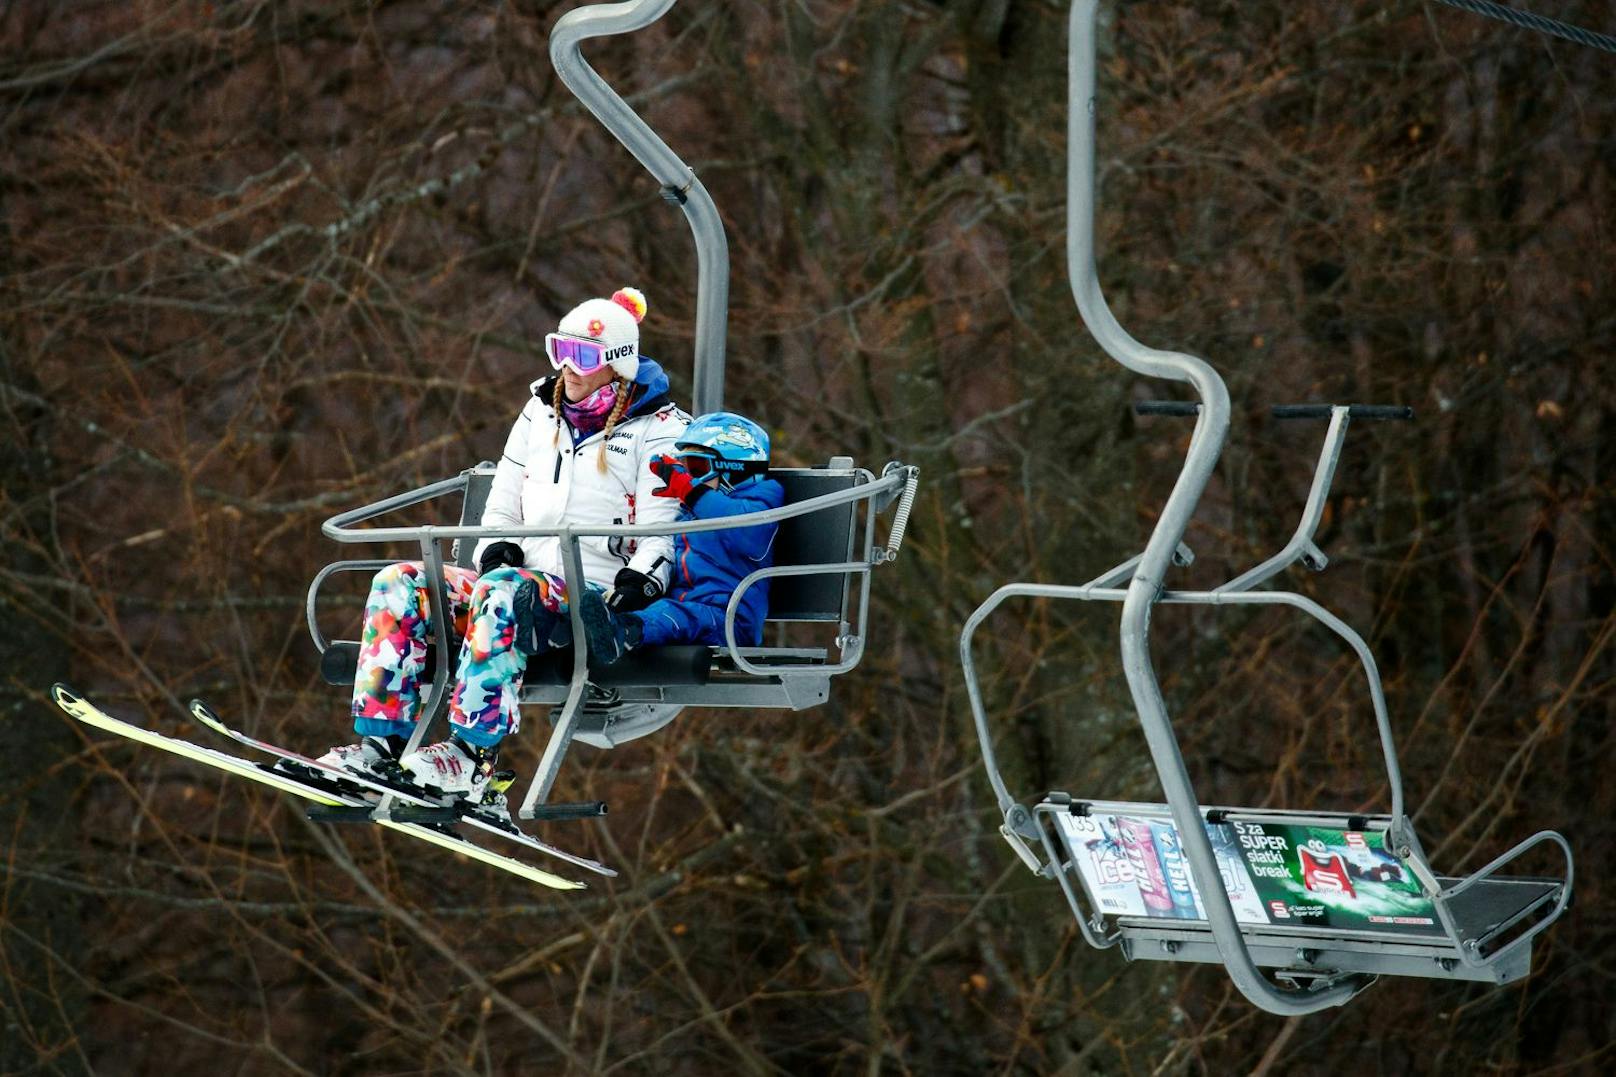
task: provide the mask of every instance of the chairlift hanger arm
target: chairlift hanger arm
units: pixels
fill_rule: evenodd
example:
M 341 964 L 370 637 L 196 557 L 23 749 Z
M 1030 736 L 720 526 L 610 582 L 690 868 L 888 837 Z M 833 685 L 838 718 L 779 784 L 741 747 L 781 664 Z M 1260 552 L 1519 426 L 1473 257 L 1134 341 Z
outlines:
M 549 56 L 558 75 L 571 92 L 656 179 L 668 200 L 680 207 L 690 225 L 696 246 L 698 270 L 692 404 L 698 414 L 719 410 L 723 407 L 729 273 L 727 239 L 715 203 L 690 168 L 667 145 L 589 65 L 582 56 L 581 43 L 592 38 L 630 33 L 651 25 L 671 8 L 677 0 L 628 0 L 622 3 L 594 4 L 570 11 L 559 19 L 551 32 Z
M 1202 404 L 1181 473 L 1160 514 L 1129 585 L 1121 616 L 1121 646 L 1123 667 L 1158 775 L 1183 842 L 1183 851 L 1201 892 L 1213 936 L 1235 986 L 1252 1002 L 1271 1012 L 1295 1016 L 1343 1004 L 1365 985 L 1357 980 L 1339 982 L 1305 994 L 1279 989 L 1261 973 L 1243 937 L 1227 894 L 1222 890 L 1216 856 L 1200 822 L 1199 807 L 1153 666 L 1149 646 L 1150 612 L 1160 595 L 1169 563 L 1181 543 L 1226 439 L 1231 406 L 1224 382 L 1209 364 L 1195 356 L 1146 348 L 1124 331 L 1108 307 L 1099 288 L 1094 253 L 1095 158 L 1095 21 L 1099 0 L 1074 0 L 1069 21 L 1068 179 L 1067 254 L 1071 287 L 1083 320 L 1105 351 L 1127 369 L 1140 374 L 1190 383 Z

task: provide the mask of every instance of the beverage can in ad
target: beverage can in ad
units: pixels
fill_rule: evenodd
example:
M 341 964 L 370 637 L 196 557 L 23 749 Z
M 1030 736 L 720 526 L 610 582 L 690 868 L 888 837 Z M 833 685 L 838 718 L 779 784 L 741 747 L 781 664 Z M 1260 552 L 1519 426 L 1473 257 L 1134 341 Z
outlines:
M 1187 864 L 1176 829 L 1172 823 L 1153 821 L 1149 824 L 1153 840 L 1164 875 L 1169 896 L 1173 906 L 1175 916 L 1188 919 L 1198 919 L 1195 896 Z
M 1153 839 L 1150 823 L 1145 820 L 1119 816 L 1116 821 L 1121 845 L 1133 871 L 1135 880 L 1149 916 L 1169 917 L 1174 915 L 1174 905 Z

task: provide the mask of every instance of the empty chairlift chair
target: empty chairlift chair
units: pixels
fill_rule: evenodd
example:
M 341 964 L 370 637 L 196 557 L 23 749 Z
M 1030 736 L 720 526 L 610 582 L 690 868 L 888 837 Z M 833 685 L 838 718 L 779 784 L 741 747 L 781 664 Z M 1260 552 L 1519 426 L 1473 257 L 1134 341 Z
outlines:
M 1084 321 L 1106 352 L 1132 372 L 1188 383 L 1200 401 L 1144 405 L 1141 412 L 1194 417 L 1196 425 L 1182 473 L 1143 552 L 1079 587 L 1022 583 L 1003 586 L 974 612 L 961 634 L 960 653 L 986 770 L 1005 821 L 1000 833 L 1033 871 L 1057 881 L 1086 941 L 1097 948 L 1118 947 L 1130 959 L 1221 962 L 1247 999 L 1271 1013 L 1300 1014 L 1342 1004 L 1379 975 L 1449 978 L 1508 983 L 1529 972 L 1532 939 L 1562 914 L 1572 895 L 1571 849 L 1558 832 L 1540 831 L 1464 879 L 1439 874 L 1431 867 L 1406 813 L 1398 760 L 1378 670 L 1364 639 L 1335 615 L 1301 594 L 1252 589 L 1297 563 L 1321 571 L 1328 561 L 1313 539 L 1350 420 L 1411 418 L 1403 408 L 1313 405 L 1276 408 L 1276 417 L 1330 420 L 1301 523 L 1283 551 L 1210 592 L 1165 589 L 1169 565 L 1191 560 L 1182 539 L 1225 441 L 1231 406 L 1219 374 L 1199 358 L 1142 346 L 1119 326 L 1100 293 L 1093 260 L 1094 86 L 1094 0 L 1076 0 L 1070 26 L 1068 263 L 1073 291 Z M 1281 604 L 1318 620 L 1354 651 L 1363 668 L 1388 778 L 1391 804 L 1381 815 L 1203 806 L 1196 798 L 1152 665 L 1148 635 L 1151 607 L 1157 603 L 1209 605 Z M 1029 808 L 1011 795 L 1000 772 L 972 652 L 974 631 L 1006 600 L 1020 597 L 1121 602 L 1121 661 L 1167 803 L 1115 802 L 1050 792 Z M 1563 878 L 1523 878 L 1499 874 L 1511 862 L 1538 846 L 1553 846 L 1565 857 Z

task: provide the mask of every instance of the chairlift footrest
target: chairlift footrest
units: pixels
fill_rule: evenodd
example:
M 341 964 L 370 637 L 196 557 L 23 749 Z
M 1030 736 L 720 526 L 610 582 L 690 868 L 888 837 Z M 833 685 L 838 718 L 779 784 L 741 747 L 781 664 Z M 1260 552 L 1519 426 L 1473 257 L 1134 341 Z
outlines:
M 374 807 L 367 805 L 340 805 L 334 806 L 318 805 L 307 808 L 306 815 L 311 821 L 338 824 L 360 824 L 374 822 Z
M 1197 417 L 1201 408 L 1197 402 L 1166 400 L 1135 401 L 1133 408 L 1136 414 L 1143 416 Z
M 608 812 L 608 807 L 605 801 L 542 804 L 520 811 L 521 818 L 544 821 L 551 821 L 581 819 L 604 817 Z

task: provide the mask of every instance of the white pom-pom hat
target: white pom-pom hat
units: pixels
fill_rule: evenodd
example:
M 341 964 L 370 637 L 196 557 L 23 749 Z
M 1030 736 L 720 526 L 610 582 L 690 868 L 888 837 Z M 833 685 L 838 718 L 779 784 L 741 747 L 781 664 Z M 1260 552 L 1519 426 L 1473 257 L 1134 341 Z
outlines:
M 615 292 L 610 299 L 590 299 L 578 305 L 562 318 L 558 326 L 558 333 L 600 342 L 606 347 L 606 363 L 621 377 L 632 383 L 639 369 L 639 322 L 646 314 L 648 307 L 645 297 L 637 288 L 625 287 Z

